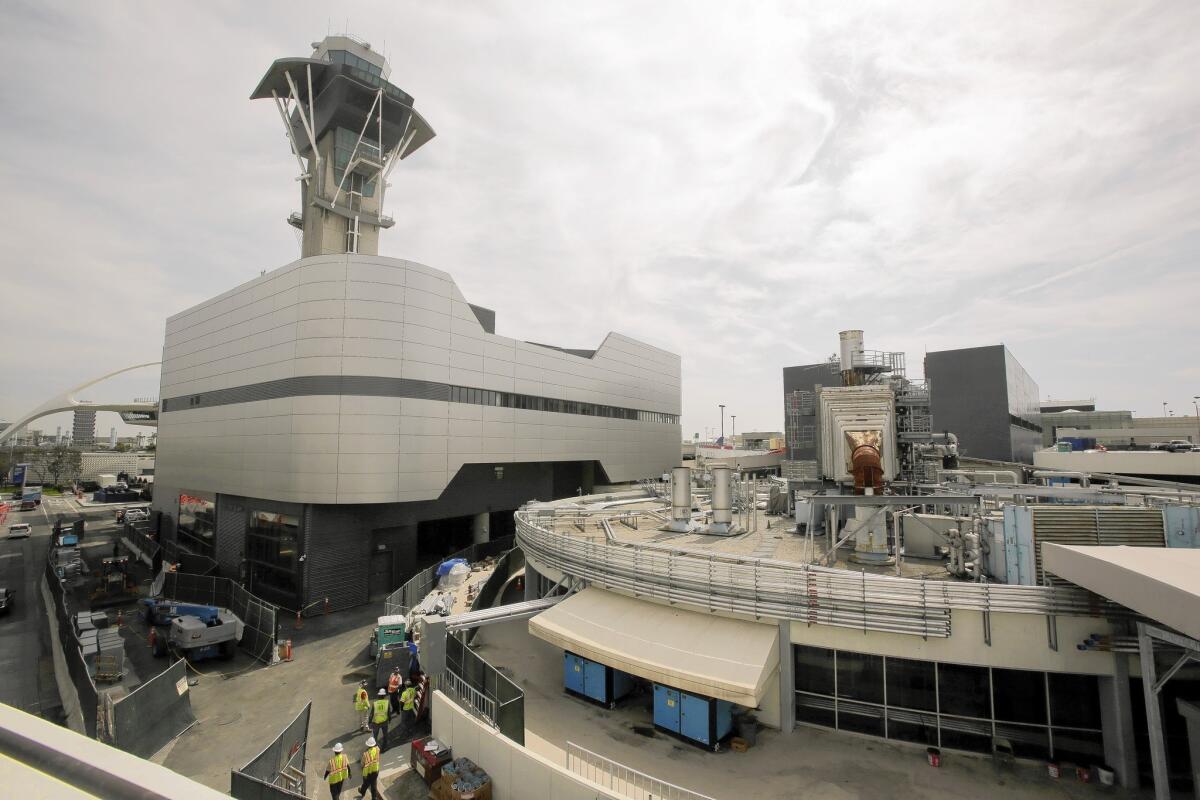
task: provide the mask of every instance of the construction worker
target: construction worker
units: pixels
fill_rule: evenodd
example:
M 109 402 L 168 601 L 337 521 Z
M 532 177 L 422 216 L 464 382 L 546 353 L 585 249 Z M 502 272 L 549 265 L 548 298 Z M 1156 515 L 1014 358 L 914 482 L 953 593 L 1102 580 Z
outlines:
M 373 705 L 373 738 L 386 745 L 390 705 L 386 690 L 381 687 L 378 691 L 378 696 Z
M 403 711 L 402 719 L 404 730 L 410 730 L 415 725 L 416 717 L 416 710 L 415 701 L 417 692 L 411 681 L 405 683 L 405 688 L 400 695 L 400 700 Z
M 380 750 L 374 738 L 370 737 L 366 742 L 366 749 L 361 756 L 361 769 L 363 781 L 358 792 L 359 798 L 364 798 L 369 787 L 373 800 L 381 800 L 381 796 L 377 787 L 377 783 L 380 766 Z
M 371 705 L 366 687 L 368 681 L 362 680 L 355 694 L 355 709 L 359 716 L 360 720 L 360 731 L 369 731 L 370 713 Z
M 348 759 L 343 753 L 343 745 L 339 742 L 333 746 L 333 757 L 329 760 L 324 776 L 328 782 L 333 800 L 338 800 L 344 784 L 350 778 L 350 763 Z
M 400 708 L 398 695 L 403 680 L 400 674 L 399 667 L 395 667 L 389 677 L 387 688 L 392 714 L 399 714 Z
M 420 664 L 418 655 L 419 651 L 415 641 L 414 643 L 411 638 L 406 641 L 407 648 L 410 655 L 410 660 L 408 676 L 408 680 L 415 681 L 420 673 Z

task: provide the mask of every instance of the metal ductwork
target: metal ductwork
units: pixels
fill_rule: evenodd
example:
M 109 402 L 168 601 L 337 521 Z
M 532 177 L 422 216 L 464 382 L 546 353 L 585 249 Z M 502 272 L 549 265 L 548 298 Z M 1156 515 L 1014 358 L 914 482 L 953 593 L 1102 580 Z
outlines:
M 692 498 L 691 471 L 689 467 L 677 467 L 672 470 L 671 477 L 671 521 L 668 526 L 669 531 L 686 532 L 691 528 Z
M 711 472 L 713 481 L 711 505 L 712 513 L 712 523 L 709 527 L 708 532 L 713 533 L 727 533 L 731 530 L 733 518 L 732 503 L 731 468 L 725 465 L 713 466 Z

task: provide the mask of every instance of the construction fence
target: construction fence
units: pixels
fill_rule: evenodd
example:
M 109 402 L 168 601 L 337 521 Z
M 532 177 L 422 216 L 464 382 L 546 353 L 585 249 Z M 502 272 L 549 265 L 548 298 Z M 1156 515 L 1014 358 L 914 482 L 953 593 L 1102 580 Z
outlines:
M 97 734 L 98 708 L 98 693 L 87 664 L 83 657 L 73 623 L 73 615 L 69 599 L 51 561 L 47 560 L 45 578 L 53 603 L 53 611 L 57 624 L 57 635 L 67 666 L 70 679 L 76 692 L 86 734 L 94 739 Z
M 505 736 L 524 746 L 524 694 L 520 687 L 467 646 L 458 635 L 448 635 L 446 639 L 446 668 L 449 676 L 439 687 L 471 710 L 482 715 Z
M 305 771 L 307 740 L 311 707 L 311 701 L 266 748 L 240 770 L 231 770 L 230 795 L 238 800 L 283 800 L 306 797 Z
M 132 522 L 124 524 L 121 534 L 122 543 L 129 552 L 149 569 L 156 570 L 156 561 L 161 564 L 161 548 L 150 535 L 149 522 Z
M 106 738 L 113 746 L 142 758 L 149 758 L 197 722 L 191 704 L 185 661 L 180 659 L 161 673 L 118 700 L 112 701 L 111 695 L 105 694 Z
M 404 584 L 393 592 L 385 601 L 385 615 L 405 614 L 424 599 L 427 594 L 437 585 L 437 567 L 446 560 L 461 558 L 471 564 L 490 556 L 497 556 L 513 548 L 516 536 L 510 535 L 486 542 L 473 544 L 461 550 L 446 556 L 427 568 L 416 573 Z
M 277 639 L 279 620 L 279 608 L 251 594 L 243 587 L 227 578 L 178 572 L 166 572 L 161 596 L 179 602 L 210 605 L 228 608 L 243 622 L 244 630 L 239 646 L 244 652 L 265 663 L 271 662 Z

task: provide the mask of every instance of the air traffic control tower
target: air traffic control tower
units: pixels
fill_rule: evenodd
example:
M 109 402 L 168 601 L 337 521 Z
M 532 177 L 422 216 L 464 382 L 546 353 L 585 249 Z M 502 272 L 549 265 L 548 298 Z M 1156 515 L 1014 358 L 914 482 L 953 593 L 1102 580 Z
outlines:
M 347 253 L 378 255 L 378 231 L 395 223 L 382 212 L 388 176 L 398 162 L 412 154 L 436 134 L 414 108 L 414 98 L 388 81 L 390 70 L 385 58 L 361 39 L 338 34 L 313 45 L 312 56 L 279 59 L 273 63 L 252 94 L 250 99 L 274 99 L 301 170 L 301 211 L 290 216 L 287 222 L 302 231 L 302 257 Z

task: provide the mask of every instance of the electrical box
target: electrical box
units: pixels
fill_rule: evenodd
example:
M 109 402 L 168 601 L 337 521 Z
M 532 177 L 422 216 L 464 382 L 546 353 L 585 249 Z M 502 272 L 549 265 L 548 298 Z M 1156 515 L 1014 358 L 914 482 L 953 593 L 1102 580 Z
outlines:
M 654 699 L 654 710 L 653 721 L 655 726 L 668 732 L 680 734 L 681 704 L 680 700 L 681 691 L 656 683 L 653 687 Z
M 716 749 L 719 743 L 732 732 L 732 703 L 686 692 L 659 684 L 654 684 L 654 724 L 656 728 L 675 734 L 696 744 Z
M 564 655 L 564 689 L 570 693 L 612 707 L 620 699 L 631 692 L 634 684 L 631 677 L 624 672 L 567 651 Z

